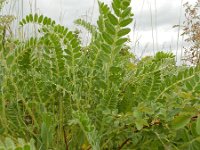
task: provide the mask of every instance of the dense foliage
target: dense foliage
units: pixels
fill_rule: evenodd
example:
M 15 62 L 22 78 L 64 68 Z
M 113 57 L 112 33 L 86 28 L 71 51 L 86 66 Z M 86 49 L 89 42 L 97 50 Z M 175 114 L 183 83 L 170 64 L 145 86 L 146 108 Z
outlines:
M 0 54 L 1 57 L 0 62 L 0 116 L 0 149 L 11 149 L 22 150 L 28 149 L 32 150 L 37 149 L 45 150 L 50 149 L 54 150 L 81 149 L 85 150 L 116 149 L 160 150 L 163 149 L 198 150 L 200 146 L 200 122 L 199 111 L 200 107 L 199 103 L 200 91 L 200 66 L 193 67 L 181 66 L 177 67 L 175 63 L 174 54 L 159 52 L 153 57 L 147 57 L 134 64 L 134 58 L 127 48 L 128 34 L 131 31 L 129 25 L 133 20 L 133 16 L 130 5 L 131 0 L 113 0 L 111 9 L 105 4 L 99 1 L 99 7 L 100 15 L 97 22 L 97 27 L 83 20 L 79 19 L 75 23 L 84 27 L 90 32 L 92 36 L 90 44 L 86 46 L 82 46 L 81 41 L 77 32 L 72 31 L 49 18 L 42 15 L 34 14 L 27 15 L 20 23 L 21 28 L 31 23 L 39 25 L 38 36 L 23 40 L 13 38 L 5 33 L 5 27 L 1 35 Z

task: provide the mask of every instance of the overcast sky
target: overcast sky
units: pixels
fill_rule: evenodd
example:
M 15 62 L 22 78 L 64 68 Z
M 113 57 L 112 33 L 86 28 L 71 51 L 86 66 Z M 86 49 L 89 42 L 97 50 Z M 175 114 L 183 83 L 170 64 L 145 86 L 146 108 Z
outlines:
M 135 15 L 134 19 L 134 23 L 131 27 L 134 31 L 129 35 L 132 40 L 131 48 L 132 46 L 132 51 L 138 55 L 139 58 L 142 55 L 151 55 L 160 50 L 171 51 L 176 54 L 177 46 L 178 48 L 178 55 L 181 56 L 181 46 L 183 45 L 181 36 L 178 39 L 178 28 L 171 28 L 175 25 L 183 22 L 184 16 L 184 10 L 182 6 L 187 0 L 132 0 L 132 4 L 133 12 Z M 61 23 L 71 28 L 75 28 L 75 25 L 73 23 L 74 20 L 80 18 L 84 18 L 94 23 L 97 19 L 98 15 L 98 11 L 97 0 L 18 0 L 18 2 L 23 1 L 24 5 L 24 14 L 30 12 L 30 4 L 34 10 L 35 7 L 37 7 L 37 11 L 52 18 Z M 111 0 L 100 0 L 106 3 L 110 6 Z M 188 0 L 189 2 L 193 3 L 197 0 Z M 36 5 L 33 3 L 36 1 Z M 136 26 L 133 25 L 136 24 Z

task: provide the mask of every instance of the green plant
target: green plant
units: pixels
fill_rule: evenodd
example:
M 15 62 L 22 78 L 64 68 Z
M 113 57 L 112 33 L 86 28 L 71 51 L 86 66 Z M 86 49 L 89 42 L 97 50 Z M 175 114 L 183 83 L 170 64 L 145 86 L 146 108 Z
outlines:
M 100 15 L 96 26 L 90 24 L 82 20 L 77 20 L 76 23 L 84 27 L 91 32 L 91 42 L 86 47 L 82 46 L 78 33 L 58 24 L 50 18 L 36 14 L 27 15 L 20 23 L 21 28 L 31 23 L 39 25 L 38 32 L 39 36 L 28 39 L 22 40 L 8 38 L 4 48 L 1 48 L 1 55 L 4 54 L 0 62 L 0 83 L 1 87 L 0 102 L 0 138 L 8 135 L 14 139 L 21 138 L 29 142 L 33 137 L 36 149 L 57 149 L 61 150 L 68 149 L 92 149 L 96 150 L 103 149 L 168 149 L 197 149 L 199 145 L 199 133 L 200 127 L 199 110 L 200 74 L 200 67 L 175 66 L 174 54 L 159 52 L 153 57 L 148 57 L 143 59 L 136 64 L 132 62 L 134 58 L 127 47 L 128 37 L 130 30 L 129 26 L 133 20 L 133 16 L 130 5 L 131 0 L 113 0 L 112 5 L 112 10 L 105 3 L 99 2 Z M 9 44 L 14 44 L 12 51 L 9 51 Z
M 5 138 L 5 141 L 1 142 L 3 141 L 0 141 L 0 149 L 3 150 L 35 150 L 34 142 L 32 138 L 30 142 L 31 143 L 27 143 L 22 139 L 18 139 L 18 141 L 16 145 L 15 142 L 10 138 Z

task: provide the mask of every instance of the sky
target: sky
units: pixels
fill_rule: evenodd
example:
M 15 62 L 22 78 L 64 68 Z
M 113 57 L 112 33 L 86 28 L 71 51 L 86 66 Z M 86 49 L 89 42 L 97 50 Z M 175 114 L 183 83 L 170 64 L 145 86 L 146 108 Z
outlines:
M 177 28 L 173 28 L 174 25 L 181 24 L 184 19 L 184 9 L 182 6 L 187 0 L 132 0 L 131 4 L 134 15 L 134 23 L 130 26 L 132 29 L 130 36 L 132 43 L 130 44 L 132 52 L 136 54 L 139 58 L 146 55 L 152 55 L 161 50 L 174 53 L 180 58 L 183 54 L 183 47 L 184 43 L 182 37 L 178 36 L 182 32 Z M 21 4 L 23 1 L 23 14 L 28 14 L 31 10 L 35 10 L 40 13 L 50 17 L 60 23 L 68 27 L 73 29 L 76 27 L 73 22 L 79 18 L 83 18 L 94 24 L 98 17 L 98 9 L 97 0 L 18 0 L 19 5 L 18 9 L 22 6 Z M 111 0 L 100 0 L 106 3 L 111 7 Z M 194 3 L 197 0 L 188 0 L 190 3 Z

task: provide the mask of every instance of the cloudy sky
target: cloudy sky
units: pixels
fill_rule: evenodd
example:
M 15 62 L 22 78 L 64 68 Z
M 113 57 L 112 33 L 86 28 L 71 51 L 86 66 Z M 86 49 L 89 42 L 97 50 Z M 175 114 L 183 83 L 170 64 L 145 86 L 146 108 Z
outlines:
M 182 6 L 187 0 L 136 0 L 132 0 L 132 4 L 133 12 L 135 15 L 134 23 L 130 27 L 134 30 L 130 35 L 132 42 L 131 46 L 133 52 L 137 54 L 139 58 L 140 57 L 146 55 L 152 55 L 156 52 L 162 50 L 174 52 L 176 54 L 180 57 L 182 52 L 181 48 L 184 43 L 182 42 L 182 38 L 178 36 L 179 32 L 178 28 L 172 28 L 173 26 L 183 22 L 184 16 L 184 10 Z M 30 12 L 30 8 L 31 6 L 33 11 L 37 9 L 36 11 L 48 16 L 61 23 L 71 28 L 75 28 L 75 25 L 73 23 L 74 20 L 80 18 L 84 18 L 93 23 L 97 20 L 98 15 L 98 11 L 97 0 L 18 0 L 18 8 L 22 7 L 22 1 L 23 3 L 23 14 Z M 100 0 L 110 5 L 111 0 Z M 197 0 L 188 0 L 191 3 L 193 3 Z M 19 8 L 17 13 L 20 13 Z

